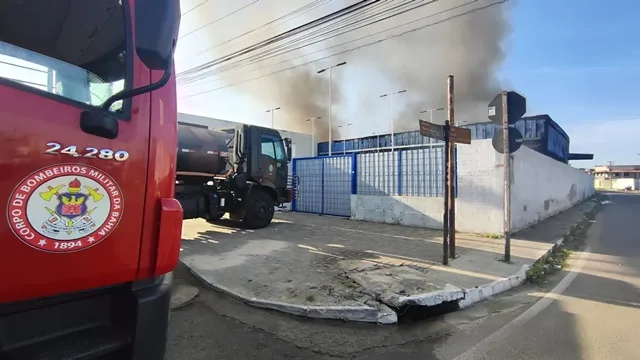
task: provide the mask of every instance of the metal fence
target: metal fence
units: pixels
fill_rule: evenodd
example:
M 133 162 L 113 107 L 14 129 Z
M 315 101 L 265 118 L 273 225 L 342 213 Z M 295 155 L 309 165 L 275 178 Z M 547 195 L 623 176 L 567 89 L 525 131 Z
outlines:
M 354 175 L 355 155 L 340 155 L 338 156 L 293 159 L 293 180 L 294 198 L 291 208 L 295 211 L 342 216 L 350 216 L 351 210 L 351 194 L 355 193 L 355 180 Z
M 357 194 L 362 195 L 416 196 L 421 197 L 443 197 L 444 155 L 444 145 L 434 145 L 425 148 L 411 149 L 380 153 L 365 153 L 357 154 Z
M 351 216 L 351 195 L 405 196 L 426 197 L 443 197 L 444 159 L 444 145 L 434 144 L 425 148 L 407 149 L 390 152 L 347 154 L 297 159 L 293 159 L 293 181 L 294 199 L 292 205 L 293 211 L 343 216 Z

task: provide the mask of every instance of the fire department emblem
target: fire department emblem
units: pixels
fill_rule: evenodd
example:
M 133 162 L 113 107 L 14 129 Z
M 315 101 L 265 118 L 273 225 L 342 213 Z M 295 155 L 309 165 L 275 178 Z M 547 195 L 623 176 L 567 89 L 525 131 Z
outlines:
M 123 198 L 119 187 L 112 178 L 98 169 L 83 165 L 57 165 L 42 169 L 28 176 L 16 187 L 9 200 L 7 215 L 13 232 L 26 244 L 44 251 L 63 253 L 79 251 L 95 245 L 104 239 L 115 229 L 122 215 Z

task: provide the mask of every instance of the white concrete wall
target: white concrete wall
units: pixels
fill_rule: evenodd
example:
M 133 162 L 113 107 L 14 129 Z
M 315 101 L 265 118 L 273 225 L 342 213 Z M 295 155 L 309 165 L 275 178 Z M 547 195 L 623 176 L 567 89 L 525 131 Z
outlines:
M 523 147 L 512 156 L 512 230 L 517 230 L 570 207 L 595 192 L 593 176 L 570 166 L 551 159 L 528 148 Z M 469 145 L 458 145 L 458 197 L 456 201 L 456 230 L 463 232 L 486 233 L 502 233 L 504 216 L 503 209 L 503 156 L 494 150 L 490 140 L 478 140 Z M 365 195 L 352 195 L 352 219 L 442 229 L 443 205 L 443 198 Z
M 580 170 L 556 161 L 525 147 L 523 147 L 513 155 L 512 202 L 511 226 L 514 231 L 538 222 L 543 219 L 556 214 L 569 208 L 595 193 L 594 177 Z

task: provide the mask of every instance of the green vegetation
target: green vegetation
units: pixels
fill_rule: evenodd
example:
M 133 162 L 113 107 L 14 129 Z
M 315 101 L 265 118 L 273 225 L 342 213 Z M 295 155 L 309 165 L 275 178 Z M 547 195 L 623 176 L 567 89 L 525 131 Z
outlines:
M 529 282 L 536 283 L 544 283 L 547 276 L 566 268 L 569 257 L 573 251 L 578 249 L 584 242 L 587 230 L 594 221 L 596 215 L 600 210 L 602 206 L 602 201 L 606 199 L 606 196 L 600 195 L 595 195 L 591 201 L 595 202 L 593 208 L 584 214 L 583 218 L 571 228 L 569 232 L 564 236 L 562 245 L 555 247 L 548 256 L 541 258 L 533 264 L 527 272 L 527 278 Z

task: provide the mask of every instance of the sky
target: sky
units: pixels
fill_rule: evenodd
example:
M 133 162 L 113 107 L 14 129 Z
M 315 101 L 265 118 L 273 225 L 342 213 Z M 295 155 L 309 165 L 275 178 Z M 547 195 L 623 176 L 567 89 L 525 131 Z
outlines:
M 513 89 L 526 96 L 528 101 L 528 113 L 547 113 L 565 129 L 571 140 L 570 152 L 594 153 L 594 161 L 575 161 L 572 165 L 582 167 L 614 161 L 619 164 L 640 164 L 640 148 L 637 144 L 637 135 L 640 131 L 640 23 L 637 18 L 640 13 L 640 2 L 625 0 L 564 0 L 560 1 L 544 0 L 521 0 L 516 2 L 511 13 L 513 31 L 507 42 L 508 55 L 499 75 L 509 82 Z
M 513 0 L 501 6 L 509 27 L 500 42 L 504 55 L 495 71 L 501 88 L 518 91 L 528 99 L 528 115 L 548 113 L 571 137 L 571 152 L 595 153 L 595 161 L 572 162 L 574 166 L 585 167 L 612 161 L 623 164 L 640 162 L 640 148 L 635 146 L 635 135 L 640 129 L 640 98 L 640 26 L 636 14 L 640 13 L 640 2 L 628 0 Z M 322 50 L 333 43 L 322 43 L 305 50 L 307 55 L 294 62 L 259 70 L 250 68 L 243 72 L 207 78 L 199 83 L 179 86 L 179 109 L 183 112 L 242 122 L 271 126 L 271 114 L 264 109 L 282 106 L 275 114 L 275 127 L 290 127 L 294 120 L 298 131 L 311 132 L 303 118 L 327 115 L 289 110 L 278 102 L 283 102 L 272 85 L 287 81 L 287 71 L 270 74 L 292 65 L 305 64 L 309 74 L 340 61 L 347 61 L 348 65 L 334 70 L 334 96 L 331 120 L 344 126 L 335 137 L 349 138 L 389 132 L 389 116 L 403 117 L 404 106 L 416 110 L 416 102 L 423 102 L 426 109 L 443 105 L 411 89 L 405 94 L 395 97 L 394 104 L 378 98 L 380 94 L 406 88 L 407 77 L 397 76 L 372 63 L 394 55 L 389 49 L 395 38 L 365 48 L 312 62 L 326 55 Z M 183 12 L 202 4 L 183 16 L 177 58 L 178 73 L 240 47 L 227 44 L 207 52 L 210 43 L 220 44 L 256 26 L 289 12 L 310 0 L 264 0 L 260 1 L 182 0 Z M 448 27 L 469 25 L 452 21 L 420 32 L 420 39 L 435 39 Z M 331 2 L 322 9 L 305 15 L 287 25 L 298 24 L 336 9 L 342 4 L 355 1 Z M 276 28 L 253 35 L 253 42 L 272 35 L 284 28 Z M 482 121 L 482 115 L 462 115 L 463 120 Z M 478 13 L 470 15 L 491 23 L 491 16 Z M 414 12 L 423 14 L 436 9 L 428 5 Z M 427 73 L 439 65 L 427 63 L 423 71 Z M 376 28 L 362 30 L 358 35 L 372 33 Z M 412 114 L 408 127 L 417 123 Z M 318 92 L 317 96 L 328 98 L 327 92 Z M 446 76 L 442 76 L 442 89 L 445 90 Z M 212 21 L 216 23 L 193 32 Z M 459 0 L 439 0 L 451 4 Z M 403 17 L 401 21 L 410 22 L 410 17 Z M 425 41 L 426 46 L 438 43 Z M 415 36 L 409 33 L 399 38 Z M 372 40 L 385 39 L 380 35 Z M 304 81 L 315 81 L 314 76 Z M 401 65 L 402 59 L 393 59 Z M 347 48 L 339 47 L 334 53 Z

